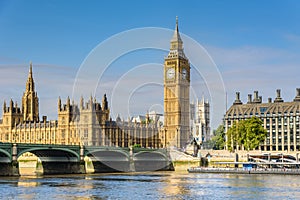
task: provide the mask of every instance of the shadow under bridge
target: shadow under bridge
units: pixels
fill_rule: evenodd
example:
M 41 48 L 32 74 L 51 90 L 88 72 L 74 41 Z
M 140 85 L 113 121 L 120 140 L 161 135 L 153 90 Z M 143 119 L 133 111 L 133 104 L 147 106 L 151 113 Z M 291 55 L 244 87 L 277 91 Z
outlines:
M 135 152 L 133 158 L 134 163 L 135 171 L 163 171 L 174 170 L 172 163 L 170 160 L 166 151 L 154 150 L 153 151 L 149 150 L 135 150 Z
M 85 156 L 89 157 L 88 158 L 86 162 L 86 169 L 91 171 L 90 172 L 98 173 L 105 172 L 125 172 L 132 171 L 131 168 L 130 156 L 129 149 L 127 148 L 110 148 L 112 147 L 107 148 L 105 147 L 101 148 L 97 147 L 93 148 L 94 147 L 85 147 Z
M 80 160 L 80 148 L 75 145 L 73 149 L 69 145 L 68 148 L 63 146 L 59 147 L 47 146 L 35 146 L 33 147 L 25 145 L 20 145 L 19 143 L 18 147 L 18 151 L 17 156 L 18 158 L 25 153 L 29 152 L 37 156 L 39 159 L 37 163 L 37 172 L 44 174 L 63 174 L 82 173 L 84 172 Z

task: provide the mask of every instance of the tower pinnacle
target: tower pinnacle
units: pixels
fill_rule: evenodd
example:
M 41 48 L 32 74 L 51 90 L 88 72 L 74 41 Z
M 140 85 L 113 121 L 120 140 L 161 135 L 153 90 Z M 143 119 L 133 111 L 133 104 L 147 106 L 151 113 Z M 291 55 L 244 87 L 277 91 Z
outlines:
M 180 57 L 186 58 L 186 57 L 183 51 L 183 43 L 179 32 L 178 23 L 178 18 L 176 15 L 176 24 L 173 36 L 170 43 L 170 52 L 168 56 L 169 58 Z
M 30 62 L 29 72 L 28 77 L 26 84 L 26 89 L 23 95 L 22 102 L 22 109 L 23 117 L 25 121 L 34 121 L 38 122 L 39 120 L 39 101 L 37 95 L 37 93 L 35 92 L 33 76 L 32 67 L 32 62 Z
M 178 32 L 178 16 L 176 16 L 176 29 Z
M 30 61 L 29 75 L 31 78 L 32 76 L 32 62 Z
M 26 85 L 26 91 L 33 91 L 34 93 L 34 83 L 32 69 L 32 62 L 30 62 L 29 73 L 28 72 L 28 77 Z

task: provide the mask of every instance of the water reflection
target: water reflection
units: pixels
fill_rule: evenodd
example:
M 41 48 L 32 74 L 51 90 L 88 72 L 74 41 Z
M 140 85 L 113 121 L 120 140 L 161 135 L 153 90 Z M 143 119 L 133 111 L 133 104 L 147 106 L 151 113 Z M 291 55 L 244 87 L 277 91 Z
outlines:
M 171 173 L 167 178 L 166 176 L 163 182 L 165 182 L 164 183 L 159 191 L 160 193 L 161 191 L 162 195 L 168 198 L 177 199 L 177 197 L 186 196 L 190 193 L 189 188 L 187 187 L 190 183 L 189 179 L 183 174 L 179 175 L 175 173 Z
M 236 175 L 214 174 L 189 174 L 185 172 L 157 172 L 153 173 L 131 173 L 109 174 L 73 175 L 48 176 L 40 177 L 0 177 L 0 194 L 7 199 L 45 199 L 46 196 L 49 199 L 288 199 L 297 198 L 300 196 L 298 176 L 260 175 Z

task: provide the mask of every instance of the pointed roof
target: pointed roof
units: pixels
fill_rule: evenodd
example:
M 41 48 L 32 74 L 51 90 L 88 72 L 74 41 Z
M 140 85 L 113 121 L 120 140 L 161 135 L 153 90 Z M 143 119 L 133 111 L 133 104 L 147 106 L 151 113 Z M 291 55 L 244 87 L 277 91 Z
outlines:
M 32 72 L 32 62 L 30 62 L 29 75 L 29 77 L 33 78 L 31 77 L 33 77 Z
M 181 42 L 182 44 L 182 42 L 179 31 L 178 24 L 178 16 L 176 16 L 176 23 L 175 30 L 173 36 L 171 40 L 171 42 Z
M 26 91 L 29 92 L 29 91 L 34 92 L 34 82 L 33 77 L 32 66 L 32 62 L 30 62 L 29 73 L 28 72 L 28 77 L 26 85 Z
M 183 48 L 183 43 L 179 32 L 178 23 L 178 17 L 176 17 L 176 24 L 173 36 L 170 43 L 170 51 L 168 55 L 168 58 L 177 58 L 179 57 L 187 59 L 184 53 Z

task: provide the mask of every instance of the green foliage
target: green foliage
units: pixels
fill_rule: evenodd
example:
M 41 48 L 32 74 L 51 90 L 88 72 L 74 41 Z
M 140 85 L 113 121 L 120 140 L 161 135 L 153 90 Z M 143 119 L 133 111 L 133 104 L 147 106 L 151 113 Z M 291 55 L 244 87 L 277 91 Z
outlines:
M 223 123 L 222 125 L 218 125 L 220 126 L 214 131 L 214 135 L 210 141 L 209 142 L 213 148 L 213 149 L 217 150 L 221 150 L 224 149 L 225 143 L 225 129 Z
M 231 127 L 228 129 L 227 134 L 227 142 L 228 150 L 233 151 L 235 149 L 236 149 L 237 144 L 238 140 L 237 141 L 238 135 L 238 126 L 241 121 L 240 122 L 234 121 Z
M 262 142 L 266 139 L 267 132 L 262 126 L 263 122 L 258 118 L 256 117 L 252 117 L 252 118 L 245 120 L 239 121 L 235 121 L 232 126 L 232 127 L 228 129 L 227 134 L 228 139 L 227 141 L 228 149 L 232 152 L 235 148 L 236 150 L 237 145 L 242 146 L 247 150 L 249 150 L 257 148 L 260 144 Z
M 141 148 L 141 144 L 135 144 L 134 143 L 133 148 Z

